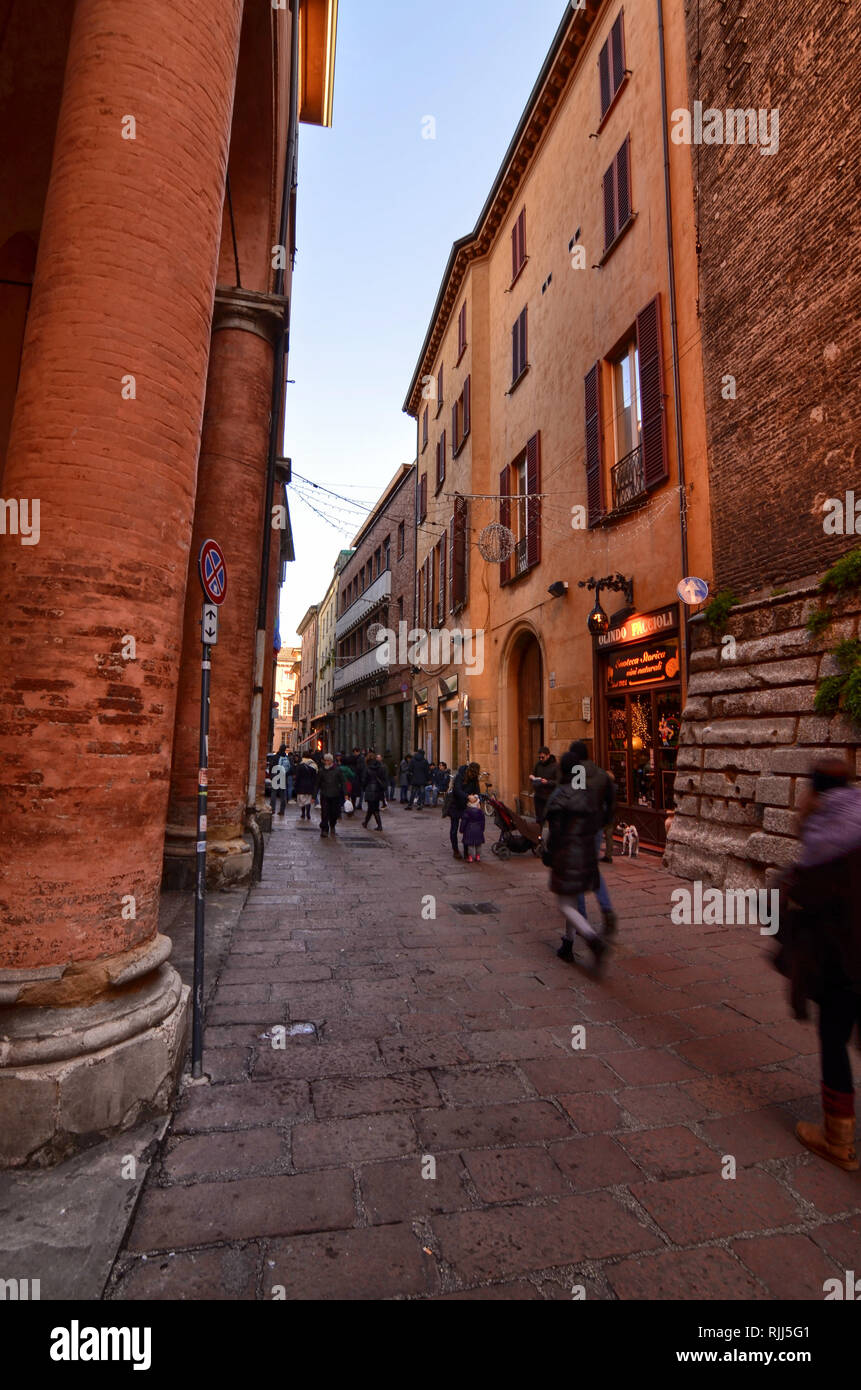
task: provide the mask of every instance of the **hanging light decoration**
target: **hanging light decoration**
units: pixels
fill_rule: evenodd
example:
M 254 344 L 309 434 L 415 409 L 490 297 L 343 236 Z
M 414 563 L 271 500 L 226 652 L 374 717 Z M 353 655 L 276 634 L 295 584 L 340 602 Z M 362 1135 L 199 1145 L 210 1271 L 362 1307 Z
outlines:
M 514 550 L 516 541 L 513 532 L 507 527 L 497 522 L 493 522 L 484 527 L 480 534 L 478 541 L 478 549 L 483 558 L 490 563 L 501 564 L 510 557 Z
M 595 603 L 593 608 L 590 613 L 587 621 L 589 632 L 594 636 L 604 635 L 609 629 L 609 619 L 606 613 L 601 606 L 599 598 L 596 592 Z

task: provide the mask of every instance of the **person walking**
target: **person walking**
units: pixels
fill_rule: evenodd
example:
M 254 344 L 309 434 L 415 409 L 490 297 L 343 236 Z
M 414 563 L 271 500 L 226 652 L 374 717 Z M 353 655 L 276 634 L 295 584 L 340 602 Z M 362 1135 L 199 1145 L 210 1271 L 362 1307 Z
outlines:
M 437 762 L 430 761 L 428 768 L 428 780 L 424 792 L 424 805 L 427 806 L 431 805 L 435 789 L 435 777 L 437 770 Z
M 355 747 L 352 752 L 350 763 L 354 771 L 353 784 L 353 799 L 355 810 L 362 810 L 362 805 L 364 782 L 366 767 L 366 759 L 359 748 Z
M 295 774 L 295 787 L 297 803 L 300 809 L 300 822 L 311 823 L 311 810 L 315 800 L 318 788 L 319 774 L 316 763 L 309 755 L 300 761 Z
M 573 766 L 583 771 L 579 780 L 583 780 L 593 805 L 595 846 L 596 859 L 600 855 L 606 826 L 614 820 L 616 799 L 616 783 L 612 777 L 589 758 L 586 744 L 582 741 L 574 741 L 569 750 L 574 760 Z M 599 869 L 596 893 L 602 916 L 605 936 L 609 938 L 616 932 L 618 923 L 606 885 Z M 582 915 L 586 916 L 585 893 L 580 893 L 578 903 L 578 909 Z M 566 780 L 563 773 L 561 780 Z
M 480 795 L 480 767 L 478 763 L 473 762 L 460 768 L 454 779 L 442 813 L 450 819 L 450 840 L 454 858 L 459 860 L 463 857 L 459 847 L 458 832 L 461 821 L 471 795 Z
M 364 828 L 368 828 L 371 815 L 375 818 L 377 830 L 382 831 L 383 827 L 380 815 L 380 803 L 384 800 L 387 787 L 387 774 L 384 766 L 373 752 L 369 752 L 366 762 L 364 790 L 366 803 L 366 814 L 363 823 Z
M 423 808 L 424 792 L 429 779 L 429 765 L 423 750 L 419 749 L 415 753 L 410 761 L 409 767 L 410 791 L 410 799 L 408 809 L 412 809 L 414 803 L 419 811 Z
M 467 804 L 460 821 L 460 829 L 463 841 L 464 855 L 467 863 L 480 862 L 480 848 L 485 840 L 484 830 L 485 818 L 478 793 L 468 795 Z
M 321 818 L 321 836 L 336 836 L 336 825 L 341 816 L 344 802 L 348 793 L 346 769 L 336 764 L 332 755 L 327 753 L 324 757 L 323 769 L 320 774 L 319 783 Z
M 535 818 L 540 826 L 543 822 L 546 804 L 553 790 L 559 783 L 559 765 L 548 747 L 544 746 L 538 750 L 538 758 L 533 773 L 530 777 L 531 784 L 532 782 Z
M 543 861 L 551 868 L 550 889 L 557 895 L 565 923 L 564 935 L 557 956 L 564 961 L 574 962 L 573 942 L 578 935 L 584 938 L 592 954 L 596 972 L 600 970 L 607 948 L 606 940 L 593 928 L 581 907 L 586 891 L 596 891 L 600 880 L 597 860 L 594 801 L 587 788 L 572 785 L 572 773 L 580 760 L 570 751 L 562 755 L 560 763 L 560 784 L 551 794 L 545 809 Z
M 400 803 L 407 806 L 409 787 L 409 770 L 410 764 L 408 758 L 404 758 L 400 761 L 398 782 L 400 790 Z
M 398 770 L 396 761 L 390 751 L 386 751 L 385 762 L 387 777 L 387 794 L 386 798 L 387 802 L 395 801 L 395 797 L 398 777 Z
M 270 778 L 270 802 L 272 815 L 276 815 L 276 802 L 278 806 L 277 815 L 283 816 L 286 811 L 287 802 L 289 798 L 288 791 L 289 759 L 287 753 L 286 744 L 282 744 L 278 751 Z
M 853 1031 L 861 1044 L 861 789 L 850 785 L 850 768 L 839 758 L 825 758 L 814 766 L 810 788 L 800 807 L 800 856 L 783 878 L 782 897 L 790 911 L 782 913 L 778 938 L 781 948 L 776 965 L 792 982 L 791 999 L 796 1017 L 806 1019 L 808 999 L 818 1005 L 823 1124 L 801 1122 L 796 1125 L 796 1136 L 809 1151 L 847 1171 L 857 1171 L 855 1100 L 849 1045 Z

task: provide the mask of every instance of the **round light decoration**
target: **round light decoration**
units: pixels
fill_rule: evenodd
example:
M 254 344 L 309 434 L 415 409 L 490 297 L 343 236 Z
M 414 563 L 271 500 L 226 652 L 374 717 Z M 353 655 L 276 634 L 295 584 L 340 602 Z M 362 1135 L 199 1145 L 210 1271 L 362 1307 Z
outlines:
M 677 594 L 686 605 L 696 605 L 702 603 L 707 599 L 709 592 L 709 587 L 707 582 L 699 578 L 693 577 L 686 577 L 677 585 Z
M 478 542 L 478 548 L 483 558 L 490 563 L 501 564 L 511 556 L 515 547 L 515 537 L 509 528 L 496 522 L 486 525 L 480 534 Z

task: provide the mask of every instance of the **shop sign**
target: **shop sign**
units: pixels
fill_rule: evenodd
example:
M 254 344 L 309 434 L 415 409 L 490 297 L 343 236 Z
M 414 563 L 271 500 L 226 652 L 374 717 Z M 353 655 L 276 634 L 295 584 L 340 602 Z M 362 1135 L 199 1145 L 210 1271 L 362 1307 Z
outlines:
M 644 685 L 677 680 L 679 675 L 678 642 L 674 641 L 658 642 L 622 652 L 609 659 L 607 665 L 607 691 L 630 690 Z
M 622 625 L 608 629 L 607 633 L 598 635 L 597 643 L 600 649 L 604 649 L 646 640 L 678 628 L 678 605 L 673 604 L 646 614 L 633 614 Z

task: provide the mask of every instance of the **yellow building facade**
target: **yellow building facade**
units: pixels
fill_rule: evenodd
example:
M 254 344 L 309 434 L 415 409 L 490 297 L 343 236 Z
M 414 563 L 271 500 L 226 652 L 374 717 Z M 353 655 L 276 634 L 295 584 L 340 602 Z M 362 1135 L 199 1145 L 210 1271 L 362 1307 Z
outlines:
M 453 248 L 405 406 L 418 423 L 419 468 L 416 627 L 469 628 L 483 637 L 446 664 L 445 642 L 430 650 L 416 684 L 416 736 L 429 752 L 456 765 L 470 752 L 507 803 L 532 811 L 529 776 L 542 743 L 559 755 L 578 737 L 618 779 L 622 821 L 636 823 L 643 841 L 663 845 L 686 682 L 687 609 L 676 589 L 685 576 L 712 577 L 691 155 L 669 139 L 669 113 L 688 106 L 683 0 L 667 0 L 660 30 L 654 8 L 604 4 L 566 13 L 475 230 Z M 593 636 L 587 623 L 597 592 L 584 586 L 607 578 L 618 586 L 598 591 L 607 631 Z M 463 564 L 456 554 L 458 508 L 467 516 Z M 462 576 L 462 606 L 454 599 Z

